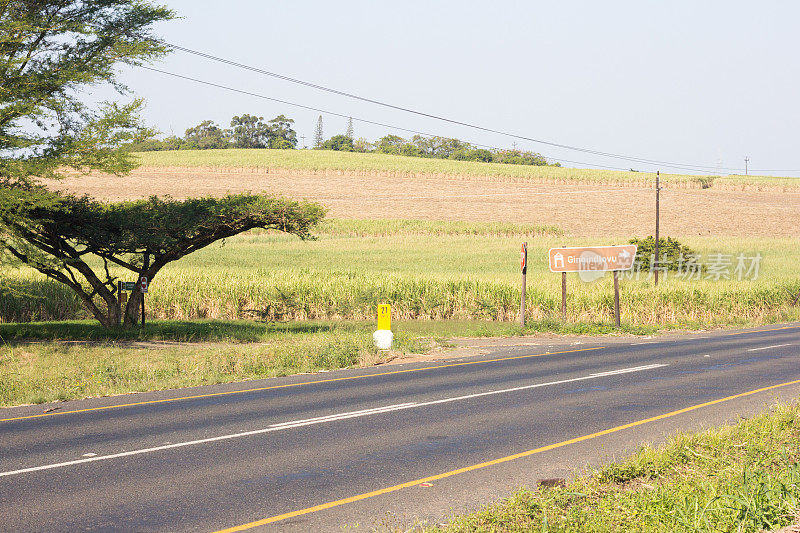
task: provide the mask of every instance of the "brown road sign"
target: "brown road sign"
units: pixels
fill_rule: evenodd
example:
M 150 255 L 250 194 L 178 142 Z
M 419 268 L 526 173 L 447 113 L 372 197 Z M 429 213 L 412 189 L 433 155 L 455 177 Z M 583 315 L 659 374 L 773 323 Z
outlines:
M 549 267 L 552 272 L 573 272 L 631 270 L 637 250 L 637 245 L 622 245 L 620 246 L 576 247 L 553 248 L 549 249 Z

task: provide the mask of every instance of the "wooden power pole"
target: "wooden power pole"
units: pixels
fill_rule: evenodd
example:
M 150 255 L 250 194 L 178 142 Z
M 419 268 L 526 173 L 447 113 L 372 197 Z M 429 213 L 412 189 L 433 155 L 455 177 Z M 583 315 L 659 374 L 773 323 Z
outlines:
M 521 250 L 521 261 L 522 283 L 521 291 L 520 314 L 520 324 L 523 328 L 525 325 L 526 297 L 526 283 L 527 261 L 527 242 L 523 242 Z
M 660 232 L 659 234 L 660 198 L 660 172 L 657 170 L 656 177 L 656 186 L 655 221 L 655 236 L 654 259 L 651 268 L 654 272 L 654 283 L 656 287 L 658 284 L 658 276 L 659 248 Z

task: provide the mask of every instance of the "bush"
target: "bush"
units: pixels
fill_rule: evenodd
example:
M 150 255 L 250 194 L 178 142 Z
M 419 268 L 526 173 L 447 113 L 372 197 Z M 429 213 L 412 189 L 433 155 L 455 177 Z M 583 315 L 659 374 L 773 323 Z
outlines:
M 336 135 L 322 144 L 321 149 L 339 151 L 354 152 L 353 140 L 345 135 Z
M 687 246 L 683 245 L 676 240 L 670 237 L 664 238 L 659 238 L 659 260 L 668 270 L 675 271 L 679 270 L 679 265 L 684 264 L 691 258 L 695 257 L 699 257 L 699 254 Z M 652 235 L 643 239 L 633 238 L 628 243 L 637 245 L 637 257 L 640 262 L 642 270 L 649 270 L 651 267 L 651 259 L 655 253 L 655 239 Z
M 548 165 L 547 160 L 540 154 L 532 152 L 517 150 L 503 150 L 501 151 L 497 151 L 494 156 L 494 162 L 505 164 L 544 166 Z
M 294 149 L 294 146 L 289 140 L 281 138 L 276 138 L 271 140 L 270 145 L 270 149 Z

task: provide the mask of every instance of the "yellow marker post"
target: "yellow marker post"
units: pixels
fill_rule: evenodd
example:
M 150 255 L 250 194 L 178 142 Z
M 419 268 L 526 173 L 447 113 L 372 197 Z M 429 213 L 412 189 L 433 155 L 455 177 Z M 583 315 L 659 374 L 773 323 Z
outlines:
M 373 337 L 376 347 L 381 350 L 387 350 L 391 349 L 393 334 L 391 330 L 391 307 L 387 304 L 380 304 L 378 307 L 378 324 L 377 331 L 373 333 Z
M 379 304 L 377 313 L 378 319 L 378 323 L 377 330 L 391 330 L 391 306 L 388 304 Z

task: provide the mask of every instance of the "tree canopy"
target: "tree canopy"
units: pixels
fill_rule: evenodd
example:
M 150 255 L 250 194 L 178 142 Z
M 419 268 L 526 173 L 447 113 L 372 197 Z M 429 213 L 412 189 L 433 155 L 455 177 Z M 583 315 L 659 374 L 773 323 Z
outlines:
M 187 129 L 185 133 L 185 140 L 178 145 L 179 149 L 214 149 L 227 148 L 229 145 L 229 132 L 221 128 L 211 120 L 206 120 L 195 126 Z
M 292 129 L 293 119 L 288 118 L 281 114 L 275 118 L 269 121 L 270 131 L 270 147 L 276 149 L 296 148 L 297 140 L 296 132 Z
M 141 124 L 136 113 L 143 103 L 137 99 L 126 104 L 106 103 L 93 110 L 81 100 L 79 90 L 102 83 L 109 83 L 124 93 L 127 88 L 118 81 L 114 66 L 120 62 L 137 65 L 159 57 L 168 50 L 153 37 L 150 27 L 154 22 L 173 18 L 172 10 L 143 1 L 122 0 L 17 0 L 0 2 L 0 153 L 0 184 L 28 183 L 34 178 L 57 178 L 59 169 L 96 170 L 118 173 L 132 169 L 136 165 L 130 155 L 115 149 L 121 142 L 144 138 L 154 133 Z
M 336 135 L 326 141 L 321 145 L 321 149 L 324 149 L 338 151 L 347 151 L 351 152 L 354 151 L 353 140 L 345 135 Z
M 206 120 L 186 130 L 184 137 L 169 136 L 161 140 L 155 137 L 133 141 L 125 144 L 125 149 L 130 152 L 144 151 L 224 149 L 230 148 L 261 149 L 267 148 L 278 149 L 295 149 L 297 144 L 297 135 L 292 127 L 294 120 L 282 114 L 264 123 L 264 117 L 247 114 L 231 118 L 230 128 L 226 129 L 219 126 L 212 120 Z
M 264 148 L 268 145 L 271 131 L 268 125 L 263 123 L 263 117 L 259 117 L 246 114 L 232 117 L 230 124 L 231 128 L 230 135 L 234 147 L 239 148 Z
M 43 185 L 43 179 L 57 179 L 67 171 L 123 174 L 135 168 L 136 159 L 120 145 L 147 139 L 156 133 L 142 125 L 137 113 L 143 102 L 104 103 L 93 109 L 82 100 L 82 92 L 95 85 L 109 84 L 125 95 L 128 89 L 118 81 L 115 65 L 122 62 L 135 66 L 162 56 L 168 49 L 151 34 L 152 23 L 173 18 L 172 11 L 144 0 L 0 0 L 0 261 L 22 262 L 72 289 L 87 308 L 105 326 L 115 325 L 120 319 L 115 288 L 120 268 L 152 280 L 165 265 L 216 241 L 253 228 L 275 229 L 308 238 L 310 229 L 325 213 L 317 204 L 251 194 L 177 201 L 169 198 L 107 203 L 90 198 L 51 191 Z M 209 120 L 186 132 L 190 141 L 206 148 L 227 141 L 224 131 Z M 286 129 L 292 121 L 281 115 L 269 131 L 280 129 L 281 139 L 289 143 L 296 142 Z M 132 323 L 143 293 L 133 292 L 125 313 L 125 323 Z
M 117 309 L 116 283 L 120 277 L 112 273 L 122 268 L 151 281 L 165 265 L 220 240 L 254 228 L 275 229 L 305 238 L 311 237 L 309 231 L 324 215 L 324 209 L 317 204 L 251 194 L 230 195 L 223 198 L 196 198 L 183 201 L 153 197 L 146 200 L 106 203 L 89 198 L 49 191 L 42 187 L 24 189 L 0 187 L 0 229 L 0 248 L 14 259 L 30 266 L 52 279 L 70 287 L 96 319 L 106 326 L 114 326 L 121 318 Z M 142 294 L 134 292 L 123 313 L 126 324 L 134 323 Z M 92 267 L 93 256 L 102 259 L 102 268 Z

